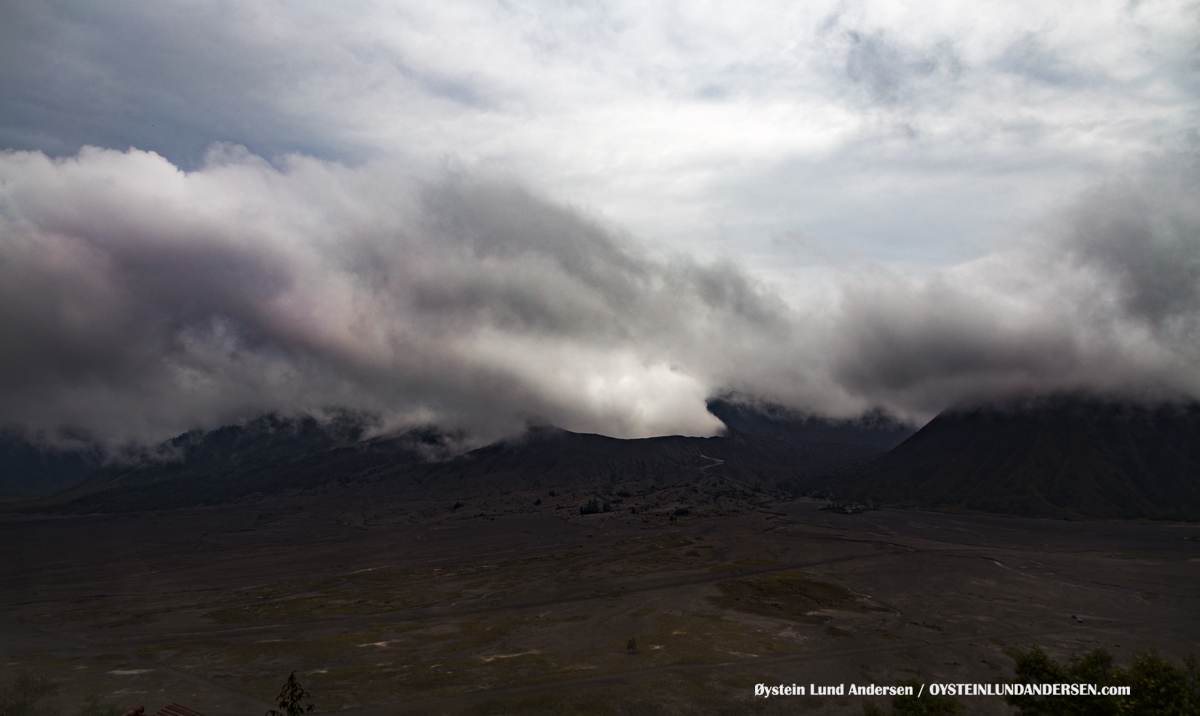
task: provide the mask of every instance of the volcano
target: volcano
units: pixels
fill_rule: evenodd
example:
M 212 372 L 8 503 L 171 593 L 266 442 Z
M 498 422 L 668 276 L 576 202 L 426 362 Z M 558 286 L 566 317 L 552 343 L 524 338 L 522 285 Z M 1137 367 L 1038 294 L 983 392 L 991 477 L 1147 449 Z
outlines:
M 808 492 L 846 500 L 871 501 L 886 505 L 1039 517 L 1200 521 L 1200 403 L 1152 405 L 1073 395 L 953 409 L 942 413 L 907 440 L 878 458 L 832 471 L 808 483 Z

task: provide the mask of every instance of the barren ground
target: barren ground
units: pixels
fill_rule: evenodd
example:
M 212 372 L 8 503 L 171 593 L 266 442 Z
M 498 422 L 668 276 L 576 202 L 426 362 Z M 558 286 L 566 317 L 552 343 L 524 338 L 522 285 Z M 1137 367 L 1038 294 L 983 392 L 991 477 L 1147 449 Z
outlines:
M 446 714 L 861 713 L 860 697 L 753 698 L 753 684 L 894 684 L 909 677 L 928 682 L 1011 682 L 1013 663 L 1005 648 L 1041 645 L 1058 657 L 1102 645 L 1122 658 L 1150 647 L 1176 661 L 1200 644 L 1200 543 L 1198 526 L 1034 520 L 885 510 L 849 516 L 820 511 L 816 502 L 745 504 L 677 518 L 628 511 L 635 497 L 608 514 L 579 516 L 576 496 L 547 497 L 534 509 L 532 495 L 512 496 L 482 512 L 474 507 L 421 515 L 381 502 L 357 504 L 330 495 L 138 515 L 0 516 L 0 676 L 6 683 L 22 668 L 44 674 L 63 687 L 53 701 L 71 716 L 87 692 L 153 711 L 173 700 L 213 716 L 263 713 L 292 669 L 322 713 L 369 716 L 397 713 Z M 1009 713 L 998 698 L 961 697 L 968 713 Z

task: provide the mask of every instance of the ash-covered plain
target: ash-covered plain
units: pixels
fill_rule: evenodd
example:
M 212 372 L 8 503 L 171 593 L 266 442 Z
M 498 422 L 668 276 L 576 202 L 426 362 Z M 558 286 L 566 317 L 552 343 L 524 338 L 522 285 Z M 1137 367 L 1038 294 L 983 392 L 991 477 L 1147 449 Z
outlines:
M 1013 681 L 1013 651 L 1039 645 L 1058 658 L 1103 647 L 1121 659 L 1149 648 L 1178 663 L 1200 639 L 1199 526 L 1186 523 L 1048 519 L 885 508 L 844 515 L 794 491 L 812 475 L 874 466 L 883 449 L 863 444 L 788 442 L 731 431 L 724 437 L 618 440 L 545 428 L 464 454 L 437 456 L 440 437 L 430 433 L 293 450 L 314 427 L 275 418 L 271 431 L 258 422 L 182 440 L 176 461 L 104 473 L 55 500 L 15 502 L 0 519 L 0 570 L 5 576 L 0 622 L 4 678 L 27 669 L 62 686 L 50 703 L 69 709 L 87 694 L 154 709 L 176 701 L 211 716 L 263 712 L 293 669 L 321 712 L 358 714 L 601 713 L 859 713 L 863 699 L 849 696 L 754 697 L 754 684 L 896 684 L 902 681 L 988 683 Z M 965 713 L 1009 714 L 1000 697 L 960 697 Z M 237 457 L 223 471 L 213 466 L 214 444 Z

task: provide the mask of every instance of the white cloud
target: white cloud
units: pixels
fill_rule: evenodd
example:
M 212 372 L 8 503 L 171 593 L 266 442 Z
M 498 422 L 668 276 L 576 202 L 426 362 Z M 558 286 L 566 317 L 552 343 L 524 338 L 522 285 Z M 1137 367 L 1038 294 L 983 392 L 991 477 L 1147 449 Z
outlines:
M 1195 183 L 1189 169 L 1170 168 L 1156 184 L 1139 173 L 1104 200 L 1078 200 L 1081 192 L 1151 156 L 1192 151 L 1198 106 L 1196 5 L 1185 2 L 957 2 L 689 3 L 416 2 L 216 4 L 122 0 L 110 3 L 9 3 L 0 8 L 0 146 L 18 150 L 3 155 L 3 299 L 7 417 L 144 434 L 275 407 L 343 404 L 462 422 L 495 433 L 532 418 L 626 435 L 712 429 L 701 399 L 723 388 L 768 395 L 792 406 L 844 415 L 876 405 L 920 416 L 962 396 L 1025 387 L 1192 390 L 1192 216 L 1182 210 Z M 1045 246 L 1015 249 L 1004 242 L 1019 234 L 1040 237 Z
M 212 425 L 272 409 L 356 408 L 386 414 L 393 423 L 417 417 L 489 436 L 519 429 L 531 420 L 622 436 L 710 433 L 719 426 L 705 411 L 704 398 L 733 390 L 803 410 L 845 416 L 879 406 L 904 416 L 924 417 L 956 401 L 1029 390 L 1084 389 L 1165 396 L 1200 395 L 1196 340 L 1200 303 L 1200 218 L 1190 200 L 1199 184 L 1193 161 L 1159 161 L 1137 182 L 1103 186 L 1042 229 L 1039 240 L 913 279 L 880 267 L 848 265 L 800 303 L 785 301 L 732 261 L 699 262 L 683 253 L 660 257 L 596 219 L 539 197 L 511 181 L 450 174 L 422 180 L 385 161 L 352 168 L 293 155 L 279 169 L 237 147 L 217 147 L 201 170 L 185 173 L 152 152 L 87 149 L 75 157 L 53 160 L 40 153 L 9 152 L 0 160 L 0 422 L 83 429 L 114 439 L 162 437 L 196 425 Z

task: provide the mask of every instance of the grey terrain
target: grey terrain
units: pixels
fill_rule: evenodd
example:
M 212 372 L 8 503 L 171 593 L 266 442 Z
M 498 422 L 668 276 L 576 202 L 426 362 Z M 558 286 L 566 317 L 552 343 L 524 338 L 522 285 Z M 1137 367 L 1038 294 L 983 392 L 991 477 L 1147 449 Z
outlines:
M 1151 412 L 1096 403 L 1052 402 L 1048 411 L 948 412 L 916 434 L 884 418 L 834 424 L 719 405 L 732 429 L 720 437 L 623 440 L 546 428 L 467 452 L 455 449 L 455 436 L 428 429 L 366 439 L 361 417 L 345 414 L 327 422 L 271 416 L 207 433 L 187 433 L 130 462 L 111 462 L 54 496 L 9 501 L 0 515 L 0 679 L 9 682 L 22 672 L 48 677 L 62 689 L 49 703 L 72 716 L 87 695 L 152 711 L 176 701 L 210 716 L 263 713 L 293 670 L 321 713 L 373 716 L 389 714 L 624 714 L 863 713 L 863 697 L 844 694 L 755 698 L 755 684 L 825 686 L 1011 682 L 1017 652 L 1038 644 L 1058 660 L 1102 646 L 1122 660 L 1148 649 L 1178 663 L 1200 640 L 1200 524 L 1110 520 L 1113 484 L 1129 488 L 1121 504 L 1164 514 L 1190 503 L 1197 412 L 1192 409 Z M 968 714 L 1010 714 L 1001 697 L 959 697 Z M 835 505 L 803 495 L 813 485 L 870 501 Z M 1033 508 L 1058 518 L 980 514 Z
M 910 677 L 926 682 L 1012 681 L 1010 649 L 1041 645 L 1058 657 L 1103 646 L 1120 657 L 1151 648 L 1176 661 L 1200 644 L 1200 528 L 1186 525 L 1064 521 L 890 510 L 843 515 L 820 509 L 824 503 L 763 496 L 674 515 L 683 494 L 643 490 L 609 513 L 578 514 L 589 492 L 514 491 L 434 514 L 334 483 L 319 490 L 238 504 L 130 514 L 0 516 L 0 664 L 5 680 L 23 669 L 43 674 L 63 686 L 54 701 L 70 714 L 87 692 L 154 710 L 174 700 L 213 716 L 263 713 L 292 669 L 322 712 L 361 716 L 396 713 L 862 713 L 859 696 L 753 698 L 754 684 L 893 684 Z M 1009 713 L 999 698 L 961 697 L 967 713 Z

